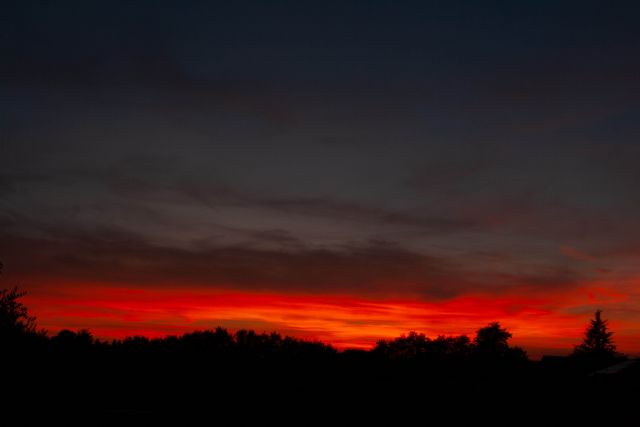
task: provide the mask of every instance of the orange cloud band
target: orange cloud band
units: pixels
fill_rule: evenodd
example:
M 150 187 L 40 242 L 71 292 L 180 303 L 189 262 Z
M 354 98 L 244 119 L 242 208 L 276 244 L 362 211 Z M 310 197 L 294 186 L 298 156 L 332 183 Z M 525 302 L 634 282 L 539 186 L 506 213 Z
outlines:
M 470 334 L 490 321 L 499 321 L 514 334 L 513 342 L 526 348 L 534 358 L 544 353 L 566 354 L 579 341 L 592 313 L 590 306 L 599 295 L 598 287 L 562 296 L 544 297 L 466 295 L 445 301 L 421 302 L 408 300 L 368 299 L 337 295 L 293 295 L 270 293 L 165 289 L 153 290 L 91 284 L 92 286 L 49 287 L 57 290 L 49 293 L 43 287 L 30 292 L 25 301 L 31 312 L 38 317 L 39 325 L 54 333 L 64 328 L 88 328 L 99 338 L 108 339 L 136 335 L 156 337 L 222 326 L 233 330 L 248 328 L 260 331 L 275 331 L 303 338 L 320 340 L 341 348 L 370 348 L 378 339 L 395 337 L 412 330 L 425 332 L 428 336 Z M 611 322 L 620 350 L 633 353 L 640 352 L 636 321 L 619 319 Z M 603 295 L 608 299 L 625 300 L 623 295 Z

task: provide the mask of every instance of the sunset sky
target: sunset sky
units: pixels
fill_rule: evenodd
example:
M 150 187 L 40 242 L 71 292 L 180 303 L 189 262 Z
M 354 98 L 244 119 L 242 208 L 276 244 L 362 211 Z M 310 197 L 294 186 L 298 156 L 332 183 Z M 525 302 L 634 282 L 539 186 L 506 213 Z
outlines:
M 0 23 L 0 257 L 4 265 L 0 288 L 18 285 L 29 293 L 24 302 L 47 330 L 90 328 L 97 337 L 160 336 L 219 326 L 280 332 L 346 347 L 368 348 L 377 340 L 417 330 L 430 336 L 470 333 L 492 321 L 500 321 L 532 355 L 568 353 L 579 341 L 596 308 L 603 309 L 620 351 L 640 355 L 640 5 L 598 1 L 437 2 L 415 1 L 55 1 L 3 1 Z

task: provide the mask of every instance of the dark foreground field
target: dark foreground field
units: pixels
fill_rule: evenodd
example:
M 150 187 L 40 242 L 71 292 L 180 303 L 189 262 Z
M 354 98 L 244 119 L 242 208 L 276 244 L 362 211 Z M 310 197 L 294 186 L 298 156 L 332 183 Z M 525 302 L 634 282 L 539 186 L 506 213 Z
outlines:
M 430 337 L 414 332 L 392 339 L 379 340 L 370 351 L 337 351 L 330 345 L 269 333 L 241 330 L 233 332 L 220 328 L 155 339 L 137 337 L 108 341 L 96 340 L 88 330 L 63 330 L 53 336 L 36 329 L 34 319 L 27 314 L 26 307 L 16 302 L 21 293 L 4 291 L 0 306 L 0 385 L 2 389 L 0 426 L 55 425 L 139 425 L 318 425 L 352 423 L 359 425 L 373 423 L 393 426 L 406 424 L 433 425 L 447 424 L 518 425 L 637 425 L 636 407 L 640 404 L 640 363 L 616 352 L 599 312 L 573 356 L 532 362 L 522 348 L 509 346 L 510 333 L 496 321 L 478 329 L 473 339 L 464 335 Z
M 195 353 L 125 356 L 81 351 L 73 354 L 49 352 L 4 361 L 2 388 L 7 392 L 4 401 L 6 419 L 20 419 L 19 425 L 40 424 L 45 421 L 90 425 L 215 425 L 341 424 L 345 419 L 360 424 L 374 422 L 390 425 L 401 425 L 410 420 L 412 424 L 437 425 L 488 421 L 492 424 L 524 425 L 534 421 L 539 425 L 578 425 L 583 422 L 610 425 L 637 425 L 636 409 L 640 402 L 640 364 L 636 363 L 621 372 L 613 374 L 592 374 L 581 368 L 560 363 L 533 362 L 505 364 L 486 361 L 432 362 L 421 360 L 387 360 L 368 352 L 350 352 L 286 360 L 278 357 L 262 359 L 240 355 L 221 357 Z

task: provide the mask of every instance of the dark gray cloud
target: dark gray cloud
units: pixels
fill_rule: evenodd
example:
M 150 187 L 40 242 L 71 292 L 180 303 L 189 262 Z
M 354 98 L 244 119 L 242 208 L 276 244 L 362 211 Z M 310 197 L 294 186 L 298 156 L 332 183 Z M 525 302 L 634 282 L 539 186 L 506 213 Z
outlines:
M 407 226 L 431 233 L 446 233 L 477 228 L 478 224 L 472 218 L 443 214 L 439 216 L 405 209 L 391 209 L 372 204 L 343 200 L 329 195 L 317 196 L 296 195 L 286 196 L 237 188 L 222 184 L 208 184 L 184 181 L 179 178 L 173 178 L 173 173 L 179 174 L 180 168 L 167 159 L 139 158 L 127 159 L 112 168 L 88 170 L 77 169 L 65 170 L 37 177 L 14 175 L 6 175 L 8 184 L 12 188 L 22 186 L 22 193 L 27 193 L 39 185 L 58 187 L 73 186 L 74 182 L 84 182 L 95 188 L 122 199 L 133 207 L 138 202 L 162 203 L 178 205 L 189 204 L 214 210 L 229 207 L 239 207 L 251 209 L 263 209 L 287 215 L 295 215 L 324 218 L 343 221 L 366 222 L 384 226 Z M 103 208 L 110 209 L 109 205 Z
M 151 287 L 170 287 L 281 291 L 293 293 L 337 293 L 376 296 L 412 296 L 422 298 L 448 298 L 471 293 L 485 294 L 523 289 L 548 291 L 550 286 L 555 290 L 576 286 L 582 278 L 578 273 L 568 270 L 541 272 L 536 275 L 509 275 L 489 270 L 472 272 L 463 270 L 452 260 L 410 251 L 388 242 L 374 241 L 364 244 L 345 245 L 339 248 L 321 249 L 294 247 L 279 250 L 242 246 L 215 246 L 213 242 L 197 242 L 189 248 L 178 248 L 154 244 L 133 233 L 115 228 L 82 230 L 42 225 L 39 234 L 29 236 L 6 232 L 0 235 L 1 249 L 11 276 L 27 280 L 32 287 L 56 283 L 96 283 Z M 282 240 L 282 232 L 261 237 Z

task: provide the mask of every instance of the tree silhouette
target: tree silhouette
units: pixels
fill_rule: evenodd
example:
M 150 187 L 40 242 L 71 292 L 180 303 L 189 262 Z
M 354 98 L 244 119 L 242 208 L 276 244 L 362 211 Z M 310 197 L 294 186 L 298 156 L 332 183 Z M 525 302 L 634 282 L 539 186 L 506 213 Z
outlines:
M 95 341 L 90 331 L 86 329 L 82 329 L 76 332 L 66 329 L 62 329 L 56 336 L 51 339 L 53 343 L 58 346 L 70 348 L 88 348 L 93 345 Z
M 29 316 L 27 308 L 17 300 L 27 293 L 23 291 L 18 291 L 17 286 L 12 289 L 0 289 L 0 337 L 4 338 L 9 336 L 35 332 L 36 326 L 35 321 L 35 317 Z M 0 274 L 3 273 L 4 264 L 0 260 Z
M 595 360 L 605 361 L 613 359 L 618 356 L 615 346 L 612 339 L 613 332 L 608 330 L 608 321 L 601 318 L 601 310 L 595 311 L 595 318 L 590 321 L 590 325 L 586 330 L 583 342 L 575 347 L 573 355 L 577 357 L 589 358 Z
M 478 347 L 496 350 L 508 347 L 508 341 L 513 335 L 505 329 L 501 327 L 499 322 L 494 322 L 478 330 L 474 342 Z
M 27 293 L 23 291 L 19 291 L 15 286 L 12 290 L 5 289 L 0 290 L 0 337 L 16 336 L 21 334 L 34 333 L 36 329 L 36 318 L 29 315 L 26 306 L 18 300 Z
M 512 361 L 523 361 L 528 359 L 525 351 L 518 347 L 509 347 L 508 340 L 512 338 L 512 334 L 505 328 L 502 328 L 499 322 L 493 322 L 484 327 L 479 329 L 474 340 L 476 355 L 482 359 L 489 360 L 495 360 L 500 359 Z
M 428 352 L 428 347 L 431 340 L 422 333 L 412 331 L 407 335 L 403 335 L 397 338 L 390 340 L 380 340 L 378 341 L 374 351 L 379 354 L 391 359 L 414 359 L 422 356 Z
M 509 348 L 508 341 L 513 335 L 504 328 L 502 328 L 499 322 L 493 322 L 477 331 L 474 341 L 477 353 L 485 357 L 499 357 L 504 355 Z

